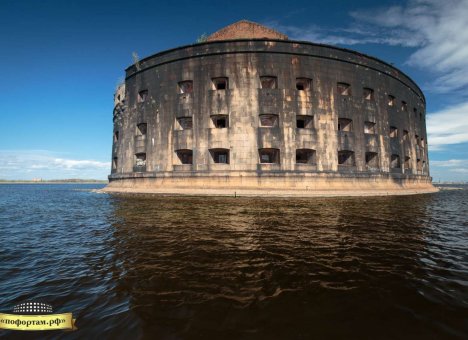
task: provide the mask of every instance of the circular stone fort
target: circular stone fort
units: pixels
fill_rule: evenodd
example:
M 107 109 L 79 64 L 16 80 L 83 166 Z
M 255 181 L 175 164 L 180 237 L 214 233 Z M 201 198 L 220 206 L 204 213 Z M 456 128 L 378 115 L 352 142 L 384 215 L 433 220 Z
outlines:
M 138 61 L 127 69 L 125 81 L 115 92 L 113 119 L 114 123 L 111 173 L 106 191 L 170 193 L 177 194 L 267 195 L 288 196 L 410 194 L 436 191 L 430 181 L 424 95 L 415 82 L 393 66 L 378 59 L 351 50 L 309 42 L 289 40 L 285 35 L 253 22 L 239 21 L 211 35 L 202 42 L 161 52 Z

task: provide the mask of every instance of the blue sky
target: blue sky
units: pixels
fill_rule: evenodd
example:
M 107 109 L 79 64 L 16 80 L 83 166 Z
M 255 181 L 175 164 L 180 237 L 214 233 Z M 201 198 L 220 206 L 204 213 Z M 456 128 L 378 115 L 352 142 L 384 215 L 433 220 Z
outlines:
M 468 0 L 449 0 L 373 1 L 267 1 L 176 1 L 19 1 L 1 0 L 0 5 L 0 60 L 2 67 L 0 89 L 0 179 L 63 178 L 106 178 L 110 170 L 112 128 L 113 90 L 124 75 L 124 69 L 131 64 L 134 50 L 142 58 L 162 50 L 192 43 L 203 33 L 211 33 L 235 21 L 245 19 L 265 24 L 287 34 L 291 39 L 306 40 L 350 48 L 375 56 L 393 64 L 412 77 L 426 93 L 431 173 L 435 180 L 468 180 L 468 21 Z

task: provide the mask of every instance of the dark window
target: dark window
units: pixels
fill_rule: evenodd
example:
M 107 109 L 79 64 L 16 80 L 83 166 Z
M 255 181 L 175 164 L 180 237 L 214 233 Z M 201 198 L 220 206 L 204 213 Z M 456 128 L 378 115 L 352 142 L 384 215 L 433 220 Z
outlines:
M 390 126 L 389 137 L 392 138 L 397 138 L 398 136 L 398 129 L 396 127 L 392 126 Z
M 210 153 L 215 164 L 216 163 L 229 164 L 229 150 L 227 149 L 210 149 Z
M 417 135 L 415 135 L 415 145 L 418 146 L 419 144 L 419 136 Z
M 312 84 L 312 80 L 308 78 L 296 78 L 296 90 L 301 91 L 307 91 L 311 89 Z
M 182 81 L 178 83 L 179 87 L 179 90 L 181 94 L 188 94 L 193 92 L 193 81 L 189 80 L 190 81 Z
M 365 154 L 365 158 L 366 166 L 370 168 L 378 168 L 379 166 L 378 154 L 375 152 L 366 152 Z
M 376 133 L 375 128 L 376 124 L 377 123 L 373 122 L 366 121 L 364 124 L 364 133 L 367 134 L 374 134 Z
M 338 151 L 338 163 L 339 165 L 348 166 L 355 166 L 354 152 L 353 151 L 345 150 L 341 150 L 343 151 Z
M 138 93 L 138 102 L 141 103 L 145 102 L 147 98 L 148 94 L 148 90 L 143 90 Z
M 180 129 L 184 130 L 188 129 L 192 129 L 193 125 L 192 122 L 192 117 L 180 117 L 182 118 L 177 118 L 177 121 Z
M 142 167 L 146 166 L 146 153 L 137 153 L 135 156 L 135 166 L 138 167 Z
M 395 104 L 395 97 L 392 95 L 388 95 L 388 106 L 394 106 Z
M 370 88 L 363 88 L 363 98 L 366 100 L 373 101 L 374 99 L 374 90 Z
M 259 149 L 259 153 L 260 163 L 280 163 L 280 153 L 279 149 Z
M 267 76 L 264 76 L 260 77 L 261 88 L 264 89 L 276 89 L 277 87 L 277 77 Z
M 114 134 L 114 143 L 117 143 L 119 139 L 119 131 L 115 131 Z
M 212 81 L 214 90 L 224 90 L 228 89 L 228 78 L 224 77 L 219 77 L 221 78 L 213 78 Z
M 146 135 L 147 131 L 147 123 L 141 123 L 137 125 L 137 135 Z
M 193 162 L 193 154 L 192 150 L 184 149 L 180 149 L 182 150 L 177 150 L 176 153 L 182 165 L 183 164 L 192 164 Z
M 400 159 L 399 155 L 395 154 L 392 154 L 391 157 L 391 165 L 390 163 L 391 168 L 400 168 Z
M 260 126 L 263 127 L 274 127 L 278 126 L 278 115 L 270 114 L 261 114 L 260 116 L 259 114 Z
M 114 171 L 117 167 L 118 163 L 118 158 L 116 157 L 114 157 L 112 161 L 112 168 Z
M 417 169 L 418 171 L 422 171 L 422 163 L 420 159 L 417 159 Z
M 409 170 L 410 168 L 410 157 L 406 156 L 405 159 L 404 164 L 404 168 L 405 170 Z
M 314 128 L 314 125 L 313 116 L 305 116 L 307 115 L 302 116 L 298 115 L 300 116 L 296 116 L 296 127 L 299 128 L 308 128 L 306 129 Z
M 344 83 L 337 83 L 337 88 L 338 94 L 342 95 L 343 96 L 350 96 L 351 94 L 351 88 L 350 84 Z
M 315 157 L 316 153 L 315 150 L 309 149 L 297 149 L 296 152 L 296 163 L 305 164 L 315 164 L 316 162 Z
M 213 115 L 215 116 L 211 116 L 212 121 L 215 128 L 228 128 L 229 124 L 229 120 L 227 115 Z
M 413 111 L 416 118 L 417 116 L 417 108 L 413 108 Z
M 352 120 L 344 118 L 339 118 L 338 121 L 338 131 L 343 131 L 348 132 L 352 131 Z
M 404 113 L 405 112 L 408 110 L 408 106 L 406 102 L 404 101 L 402 101 L 401 104 L 401 109 Z
M 424 138 L 422 137 L 421 136 L 420 142 L 420 146 L 423 147 L 425 146 Z
M 408 140 L 409 132 L 407 130 L 403 130 L 403 140 L 406 140 L 404 141 Z

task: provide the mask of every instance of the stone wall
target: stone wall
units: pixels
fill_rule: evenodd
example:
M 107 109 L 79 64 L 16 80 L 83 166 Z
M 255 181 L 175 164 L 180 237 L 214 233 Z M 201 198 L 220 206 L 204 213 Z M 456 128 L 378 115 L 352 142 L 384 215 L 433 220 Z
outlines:
M 392 66 L 373 58 L 352 51 L 321 45 L 280 40 L 239 40 L 234 41 L 220 41 L 184 47 L 160 53 L 142 60 L 138 69 L 134 66 L 128 68 L 125 86 L 125 111 L 114 110 L 114 134 L 118 132 L 118 140 L 114 139 L 111 184 L 115 187 L 125 179 L 146 178 L 145 182 L 158 187 L 164 180 L 170 186 L 184 178 L 183 184 L 207 186 L 199 180 L 190 180 L 198 177 L 210 177 L 223 178 L 224 187 L 275 185 L 287 188 L 313 187 L 318 178 L 359 178 L 359 184 L 363 181 L 388 183 L 388 177 L 400 183 L 405 182 L 430 183 L 425 122 L 425 98 L 414 82 Z M 275 162 L 262 163 L 263 150 L 276 150 Z M 261 126 L 265 117 L 277 119 L 273 127 Z M 219 151 L 228 153 L 228 163 L 219 163 Z M 353 159 L 339 165 L 342 153 L 350 153 Z M 183 164 L 188 158 L 180 153 L 191 151 L 191 164 Z M 215 89 L 220 77 L 226 82 L 223 89 Z M 137 127 L 146 123 L 144 135 Z M 227 120 L 217 127 L 218 118 Z M 266 81 L 262 84 L 265 79 L 275 81 L 273 86 Z M 298 159 L 299 150 L 306 150 Z M 143 154 L 145 167 L 141 166 Z

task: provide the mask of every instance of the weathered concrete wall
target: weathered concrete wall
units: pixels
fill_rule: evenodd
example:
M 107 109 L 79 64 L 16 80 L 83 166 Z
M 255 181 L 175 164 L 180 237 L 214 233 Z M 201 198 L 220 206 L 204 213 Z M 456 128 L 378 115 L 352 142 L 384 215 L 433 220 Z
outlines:
M 118 131 L 118 140 L 114 138 L 111 183 L 116 188 L 125 179 L 146 178 L 141 185 L 177 186 L 178 180 L 184 186 L 206 187 L 211 178 L 222 178 L 223 187 L 251 187 L 268 185 L 289 188 L 313 187 L 317 181 L 328 178 L 339 186 L 356 176 L 360 183 L 368 179 L 369 183 L 389 183 L 389 179 L 398 183 L 399 188 L 406 181 L 430 186 L 425 121 L 425 103 L 423 94 L 414 82 L 393 67 L 376 59 L 352 51 L 316 44 L 279 40 L 237 40 L 213 42 L 184 47 L 156 54 L 127 69 L 124 104 L 118 102 L 114 111 L 114 134 Z M 259 149 L 279 149 L 279 163 L 264 164 L 260 162 Z M 296 163 L 296 149 L 315 150 L 314 160 L 308 163 Z M 229 149 L 229 164 L 215 163 L 211 149 Z M 175 151 L 183 149 L 193 150 L 193 164 L 182 164 Z M 279 123 L 274 127 L 261 127 L 259 115 L 277 115 Z M 338 151 L 354 151 L 354 164 L 339 165 Z M 216 128 L 213 122 L 213 115 L 224 115 L 228 117 L 228 128 Z M 276 89 L 262 89 L 260 77 L 276 77 Z M 215 90 L 212 78 L 227 77 L 227 89 Z M 311 128 L 297 128 L 296 119 L 301 116 L 311 117 Z M 350 131 L 338 131 L 339 120 L 344 118 L 352 120 Z M 310 87 L 303 90 L 296 89 L 298 77 L 310 79 Z M 184 117 L 192 118 L 192 128 L 182 129 L 177 119 Z M 179 82 L 192 81 L 192 93 L 181 93 Z M 348 95 L 342 95 L 337 83 L 350 84 Z M 392 155 L 399 155 L 400 167 L 391 168 Z M 374 123 L 372 134 L 364 132 L 365 121 Z M 135 167 L 141 154 L 145 154 L 145 167 Z M 377 160 L 366 162 L 366 152 L 376 153 Z M 146 134 L 142 134 L 137 125 L 146 123 Z M 389 96 L 394 96 L 393 105 L 389 106 Z M 365 88 L 373 89 L 370 95 Z M 346 180 L 336 180 L 344 176 Z

